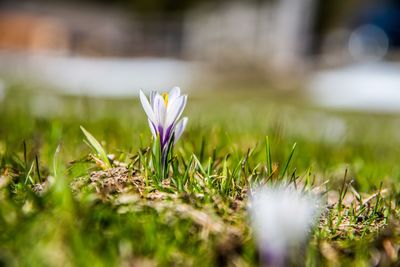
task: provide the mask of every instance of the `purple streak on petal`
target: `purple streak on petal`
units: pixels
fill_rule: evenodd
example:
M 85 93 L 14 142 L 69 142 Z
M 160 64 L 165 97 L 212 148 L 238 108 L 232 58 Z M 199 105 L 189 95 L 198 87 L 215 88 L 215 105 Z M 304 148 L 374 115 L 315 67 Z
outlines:
M 157 133 L 155 125 L 152 123 L 150 119 L 148 119 L 149 126 L 151 131 L 154 138 L 157 138 Z
M 179 112 L 176 117 L 176 122 L 179 119 L 183 112 L 187 102 L 187 95 L 183 95 L 182 97 L 183 99 L 180 110 L 179 111 Z
M 174 143 L 176 143 L 178 141 L 186 127 L 188 120 L 188 119 L 189 118 L 185 117 L 177 123 L 175 129 L 175 138 Z
M 164 130 L 162 126 L 160 124 L 157 128 L 159 136 L 160 136 L 161 147 L 163 147 L 164 143 Z
M 154 110 L 155 118 L 156 122 L 155 123 L 156 125 L 160 125 L 163 127 L 164 127 L 166 111 L 166 107 L 164 101 L 164 100 L 161 95 L 157 94 L 156 95 L 154 101 Z
M 167 140 L 169 141 L 171 139 L 173 130 L 175 126 L 174 125 L 170 125 L 166 130 L 165 134 L 165 138 L 166 142 Z

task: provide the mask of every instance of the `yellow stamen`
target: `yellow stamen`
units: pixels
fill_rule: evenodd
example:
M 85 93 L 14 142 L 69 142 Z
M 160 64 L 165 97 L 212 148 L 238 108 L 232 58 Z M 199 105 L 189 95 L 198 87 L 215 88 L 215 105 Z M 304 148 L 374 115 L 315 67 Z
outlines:
M 164 100 L 166 107 L 168 104 L 168 93 L 162 93 L 162 96 Z

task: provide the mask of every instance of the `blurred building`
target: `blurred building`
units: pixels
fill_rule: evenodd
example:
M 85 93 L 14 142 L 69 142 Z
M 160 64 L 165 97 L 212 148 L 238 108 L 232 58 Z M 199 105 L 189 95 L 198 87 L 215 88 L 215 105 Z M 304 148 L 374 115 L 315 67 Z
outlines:
M 311 34 L 314 0 L 280 0 L 282 1 L 236 2 L 225 2 L 216 7 L 212 5 L 196 9 L 190 13 L 186 22 L 185 43 L 185 53 L 197 59 L 205 60 L 219 65 L 234 64 L 254 64 L 271 67 L 279 70 L 290 69 L 304 63 L 311 38 Z
M 400 9 L 398 0 L 380 2 L 372 0 L 362 2 L 358 0 L 281 0 L 217 1 L 197 0 L 188 1 L 191 5 L 180 5 L 181 2 L 172 0 L 158 1 L 111 1 L 50 1 L 28 0 L 22 1 L 0 0 L 0 51 L 34 54 L 40 53 L 88 57 L 117 57 L 132 58 L 137 57 L 174 58 L 183 60 L 201 62 L 221 68 L 234 68 L 238 66 L 257 66 L 268 71 L 287 72 L 300 72 L 317 59 L 324 65 L 331 66 L 340 65 L 374 51 L 378 57 L 386 56 L 387 51 L 395 49 L 399 46 Z M 137 2 L 142 5 L 133 5 Z
M 194 60 L 199 60 L 224 65 L 226 61 L 235 64 L 247 63 L 268 64 L 281 68 L 298 64 L 308 45 L 312 15 L 313 0 L 283 0 L 279 1 L 233 2 L 206 3 L 186 11 L 182 18 L 177 18 L 172 15 L 164 16 L 153 14 L 143 17 L 116 9 L 110 9 L 93 6 L 55 4 L 36 2 L 14 3 L 3 6 L 0 15 L 0 49 L 23 52 L 49 52 L 70 55 L 109 56 L 169 56 Z
M 130 34 L 132 26 L 128 23 L 126 14 L 117 11 L 91 7 L 89 8 L 75 5 L 71 6 L 49 5 L 22 5 L 14 4 L 3 8 L 0 12 L 0 49 L 15 52 L 24 52 L 33 53 L 42 52 L 64 54 L 81 54 L 94 56 L 109 55 L 123 55 L 128 52 L 134 36 Z

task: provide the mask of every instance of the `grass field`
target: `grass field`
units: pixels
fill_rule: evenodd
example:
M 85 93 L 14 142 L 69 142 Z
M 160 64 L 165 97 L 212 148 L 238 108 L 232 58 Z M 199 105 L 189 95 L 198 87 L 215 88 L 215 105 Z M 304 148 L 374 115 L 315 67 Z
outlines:
M 399 264 L 400 225 L 399 220 L 400 164 L 400 116 L 393 114 L 362 114 L 325 110 L 309 106 L 299 97 L 289 93 L 273 93 L 267 89 L 242 90 L 238 89 L 190 93 L 185 115 L 189 117 L 188 127 L 174 149 L 174 156 L 168 178 L 163 180 L 157 179 L 151 164 L 151 136 L 145 115 L 137 99 L 103 99 L 63 96 L 52 91 L 39 91 L 19 85 L 9 88 L 0 107 L 0 266 L 250 266 L 259 266 L 259 251 L 252 235 L 248 214 L 248 197 L 254 184 L 276 181 L 286 181 L 321 195 L 324 203 L 320 218 L 308 240 L 291 260 L 293 266 L 369 266 L 374 265 L 387 266 Z M 85 142 L 80 126 L 85 127 L 102 145 L 108 154 L 114 154 L 112 168 L 104 170 L 96 163 L 96 155 Z M 268 161 L 268 143 L 272 160 Z

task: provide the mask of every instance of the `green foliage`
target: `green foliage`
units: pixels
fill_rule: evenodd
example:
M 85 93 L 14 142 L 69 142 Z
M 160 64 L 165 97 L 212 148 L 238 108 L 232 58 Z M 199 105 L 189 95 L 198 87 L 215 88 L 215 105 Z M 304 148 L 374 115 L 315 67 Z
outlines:
M 399 185 L 400 169 L 397 165 L 400 148 L 398 115 L 348 114 L 321 110 L 287 102 L 259 91 L 249 94 L 215 92 L 212 99 L 194 95 L 188 108 L 190 120 L 187 131 L 166 159 L 162 159 L 159 140 L 152 140 L 146 119 L 137 100 L 111 100 L 58 96 L 58 110 L 44 110 L 34 105 L 42 93 L 15 88 L 8 92 L 0 110 L 0 131 L 0 243 L 0 266 L 138 266 L 147 264 L 165 266 L 190 266 L 259 265 L 256 246 L 248 222 L 247 199 L 254 185 L 281 182 L 294 185 L 301 190 L 318 192 L 328 204 L 323 208 L 321 221 L 315 228 L 305 249 L 296 253 L 294 259 L 309 266 L 338 265 L 368 265 L 379 257 L 381 265 L 395 263 L 389 252 L 399 239 Z M 93 136 L 100 137 L 107 142 L 107 151 L 115 155 L 111 162 L 104 147 Z M 83 143 L 80 127 L 83 123 L 92 133 L 81 127 L 86 139 Z M 90 157 L 85 142 L 91 149 Z M 225 102 L 222 111 L 221 99 Z
M 84 134 L 87 139 L 88 140 L 84 140 L 84 141 L 93 151 L 98 158 L 100 163 L 103 168 L 111 168 L 111 164 L 108 158 L 107 154 L 101 144 L 96 140 L 94 136 L 87 131 L 83 126 L 80 126 L 80 128 Z

